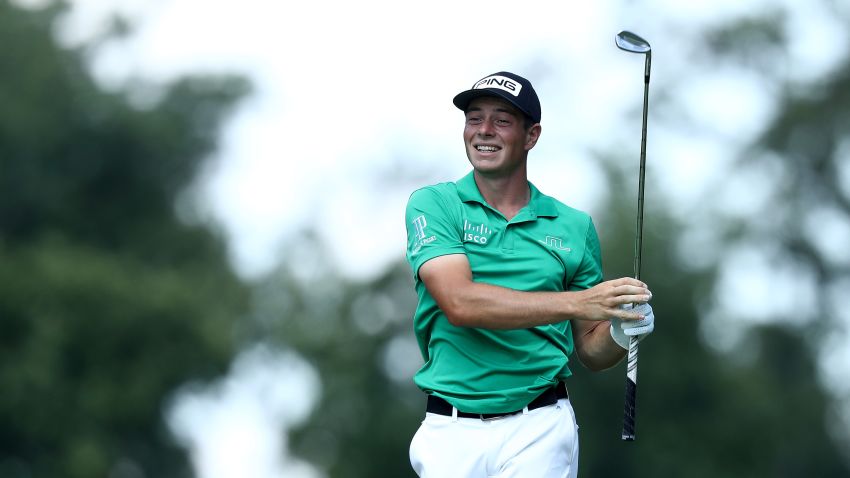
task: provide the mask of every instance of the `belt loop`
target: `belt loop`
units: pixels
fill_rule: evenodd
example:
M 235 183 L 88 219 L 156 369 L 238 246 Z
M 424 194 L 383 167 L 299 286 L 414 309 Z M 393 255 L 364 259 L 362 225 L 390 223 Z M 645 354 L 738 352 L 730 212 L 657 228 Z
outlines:
M 458 420 L 458 410 L 456 407 L 452 407 L 452 422 L 457 422 Z
M 528 406 L 525 406 L 522 411 L 524 415 L 527 415 L 529 412 Z

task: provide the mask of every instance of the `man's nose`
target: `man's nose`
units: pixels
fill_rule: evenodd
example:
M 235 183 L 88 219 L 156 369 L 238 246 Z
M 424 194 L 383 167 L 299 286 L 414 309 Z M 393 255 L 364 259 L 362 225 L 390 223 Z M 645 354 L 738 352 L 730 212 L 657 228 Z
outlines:
M 489 136 L 493 134 L 493 125 L 492 121 L 488 120 L 483 120 L 479 125 L 478 130 L 478 134 L 485 136 Z

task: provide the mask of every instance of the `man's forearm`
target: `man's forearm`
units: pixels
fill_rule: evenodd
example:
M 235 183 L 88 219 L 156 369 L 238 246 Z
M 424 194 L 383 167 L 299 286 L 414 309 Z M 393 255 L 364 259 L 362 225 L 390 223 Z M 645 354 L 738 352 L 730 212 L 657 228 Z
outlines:
M 605 321 L 613 317 L 629 320 L 640 318 L 637 314 L 621 309 L 620 304 L 649 301 L 651 295 L 645 284 L 632 278 L 623 278 L 601 283 L 589 289 L 571 292 L 527 292 L 474 281 L 466 257 L 462 255 L 447 255 L 430 260 L 420 267 L 419 274 L 428 291 L 451 323 L 457 326 L 499 329 L 519 329 L 571 320 Z
M 455 291 L 439 303 L 441 308 L 451 323 L 456 326 L 498 329 L 513 329 L 526 328 L 560 322 L 576 318 L 579 309 L 574 292 L 533 292 L 519 291 L 489 284 L 473 282 Z
M 604 370 L 612 367 L 619 363 L 626 355 L 626 351 L 611 338 L 609 321 L 588 322 L 584 321 L 573 321 L 572 325 L 576 351 L 580 361 L 588 370 L 597 371 Z

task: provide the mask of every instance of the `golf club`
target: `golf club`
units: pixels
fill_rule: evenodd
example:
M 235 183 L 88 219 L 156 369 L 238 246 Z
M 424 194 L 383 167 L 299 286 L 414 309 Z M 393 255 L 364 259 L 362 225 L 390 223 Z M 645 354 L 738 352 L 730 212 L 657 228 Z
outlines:
M 628 31 L 621 31 L 616 35 L 615 40 L 617 47 L 625 51 L 645 55 L 644 89 L 641 142 L 638 193 L 638 205 L 634 260 L 634 278 L 640 279 L 642 240 L 644 195 L 644 187 L 646 152 L 647 115 L 648 109 L 648 90 L 650 78 L 651 54 L 650 44 L 640 36 Z M 637 378 L 638 344 L 638 337 L 632 336 L 629 341 L 627 364 L 625 404 L 622 437 L 623 441 L 635 441 L 636 386 Z

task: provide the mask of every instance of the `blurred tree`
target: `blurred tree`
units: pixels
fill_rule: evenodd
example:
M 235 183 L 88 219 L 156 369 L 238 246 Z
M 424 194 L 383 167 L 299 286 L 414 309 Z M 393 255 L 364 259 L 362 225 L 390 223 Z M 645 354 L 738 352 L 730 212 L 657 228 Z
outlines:
M 633 476 L 701 476 L 850 477 L 847 435 L 836 434 L 835 409 L 850 397 L 837 397 L 824 386 L 819 361 L 831 333 L 848 325 L 842 322 L 834 297 L 850 282 L 850 265 L 830 233 L 850 229 L 850 132 L 847 128 L 850 105 L 850 60 L 846 55 L 838 66 L 823 77 L 801 81 L 788 74 L 788 55 L 793 34 L 781 6 L 756 16 L 705 31 L 688 58 L 704 58 L 708 68 L 733 65 L 764 80 L 765 89 L 776 94 L 777 111 L 763 131 L 707 192 L 692 217 L 682 222 L 667 218 L 663 202 L 649 199 L 643 274 L 655 294 L 653 304 L 661 320 L 655 334 L 641 346 L 638 387 L 637 442 L 612 445 L 619 431 L 622 405 L 623 372 L 599 374 L 577 373 L 571 395 L 576 404 L 583 441 L 581 476 L 618 476 L 627 470 Z M 723 263 L 738 246 L 758 250 L 777 277 L 785 270 L 796 271 L 796 289 L 777 288 L 775 302 L 793 305 L 779 309 L 763 303 L 759 322 L 717 305 L 718 290 L 724 289 Z M 631 241 L 634 211 L 613 206 L 633 203 L 635 198 L 617 196 L 634 189 L 620 167 L 609 166 L 608 177 L 612 194 L 599 219 L 609 277 L 631 274 Z M 681 242 L 688 228 L 701 228 L 707 247 L 682 251 Z M 742 336 L 731 350 L 720 344 L 729 340 L 716 334 L 724 327 L 734 327 Z M 752 197 L 765 197 L 747 214 L 726 206 L 744 203 Z M 817 3 L 834 15 L 843 15 L 832 1 Z M 656 107 L 663 112 L 669 98 L 662 92 L 656 96 Z M 683 261 L 683 254 L 703 257 L 697 261 Z M 749 290 L 737 290 L 738 297 L 745 298 Z M 624 164 L 615 157 L 604 164 Z M 763 195 L 751 194 L 763 188 L 769 191 Z M 707 323 L 722 318 L 722 325 Z
M 816 356 L 796 329 L 774 325 L 751 327 L 741 347 L 730 353 L 719 353 L 700 325 L 707 294 L 717 279 L 714 268 L 697 272 L 684 267 L 674 248 L 668 246 L 682 225 L 666 217 L 655 205 L 646 226 L 643 278 L 651 285 L 654 293 L 653 306 L 660 319 L 656 332 L 641 345 L 638 379 L 637 439 L 634 443 L 620 442 L 625 375 L 624 365 L 601 374 L 592 374 L 579 367 L 570 384 L 582 440 L 580 476 L 620 476 L 626 471 L 633 476 L 743 477 L 754 476 L 789 477 L 805 476 L 842 477 L 850 473 L 841 451 L 845 445 L 830 437 L 827 420 L 832 399 L 818 379 Z M 613 167 L 608 174 L 615 192 L 604 210 L 616 213 L 599 218 L 608 278 L 630 274 L 632 257 L 633 211 L 613 206 L 630 202 L 620 194 L 634 189 Z
M 317 368 L 322 382 L 322 395 L 310 420 L 294 432 L 291 438 L 292 452 L 307 460 L 332 477 L 394 477 L 413 476 L 407 457 L 407 445 L 421 417 L 425 399 L 412 382 L 412 374 L 422 362 L 412 333 L 411 314 L 416 300 L 409 271 L 405 264 L 398 263 L 373 280 L 362 282 L 344 279 L 331 264 L 317 237 L 312 232 L 306 232 L 286 247 L 288 257 L 297 258 L 283 263 L 276 273 L 257 287 L 255 327 L 252 333 L 259 338 L 276 340 L 296 349 Z
M 247 310 L 247 289 L 229 269 L 223 240 L 201 224 L 189 225 L 177 219 L 175 203 L 215 146 L 218 127 L 226 113 L 248 89 L 244 81 L 234 78 L 187 78 L 163 88 L 161 100 L 135 108 L 125 92 L 107 93 L 98 87 L 87 72 L 81 51 L 60 47 L 50 34 L 64 7 L 56 2 L 41 10 L 22 9 L 0 0 L 0 145 L 0 416 L 0 477 L 172 477 L 189 475 L 188 460 L 167 433 L 161 412 L 171 390 L 195 377 L 211 377 L 223 371 L 234 348 L 234 324 Z

